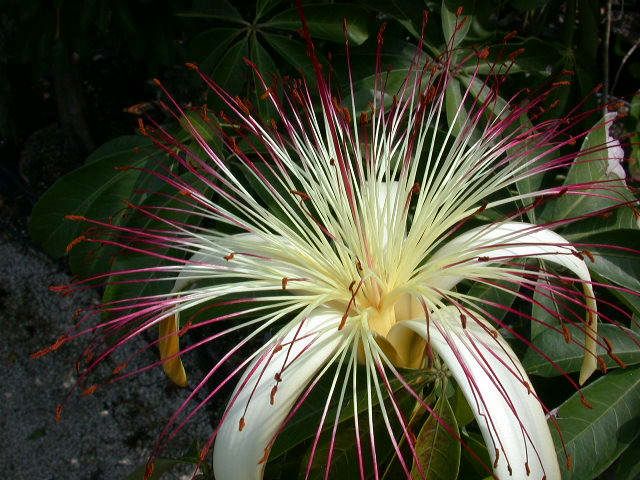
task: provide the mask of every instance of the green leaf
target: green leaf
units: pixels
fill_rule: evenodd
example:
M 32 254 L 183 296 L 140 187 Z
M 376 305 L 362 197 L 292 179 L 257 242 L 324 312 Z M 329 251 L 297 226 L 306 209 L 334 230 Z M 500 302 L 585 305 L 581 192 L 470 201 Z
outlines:
M 563 334 L 550 329 L 542 332 L 533 340 L 533 344 L 548 355 L 560 367 L 567 373 L 579 372 L 585 351 L 583 347 L 575 343 L 576 341 L 582 344 L 584 340 L 584 332 L 576 326 L 567 326 L 573 340 L 570 344 L 566 342 Z M 640 363 L 640 335 L 626 328 L 608 324 L 600 324 L 598 330 L 599 337 L 606 337 L 611 343 L 613 352 L 628 366 Z M 529 374 L 549 377 L 561 375 L 559 371 L 554 368 L 549 361 L 542 357 L 532 349 L 528 349 L 525 353 L 521 363 Z M 616 368 L 620 366 L 609 356 L 604 348 L 598 346 L 598 355 L 602 357 L 608 368 Z
M 583 141 L 581 153 L 571 166 L 564 182 L 565 186 L 596 182 L 593 186 L 588 187 L 587 195 L 579 191 L 575 194 L 566 194 L 550 202 L 544 210 L 544 217 L 551 219 L 568 219 L 583 215 L 587 215 L 600 210 L 618 205 L 625 202 L 633 201 L 634 197 L 622 179 L 618 178 L 614 173 L 608 172 L 608 149 L 605 145 L 607 125 L 601 119 Z M 625 216 L 624 224 L 620 228 L 636 228 L 635 218 L 629 208 L 623 208 L 616 214 Z M 598 182 L 606 182 L 599 188 Z
M 189 42 L 188 49 L 189 58 L 197 62 L 203 70 L 209 72 L 213 71 L 216 66 L 232 44 L 237 41 L 239 35 L 244 31 L 238 28 L 233 28 L 225 27 L 223 28 L 214 28 L 200 33 Z
M 445 103 L 447 119 L 453 135 L 456 136 L 460 133 L 464 126 L 465 120 L 467 116 L 464 105 L 461 104 L 463 100 L 460 82 L 458 79 L 453 78 L 449 82 L 446 88 L 445 95 Z
M 248 37 L 244 36 L 235 43 L 229 47 L 211 71 L 210 75 L 220 86 L 233 93 L 238 93 L 242 91 L 242 87 L 244 86 L 249 75 L 249 69 L 242 60 L 244 57 L 248 56 Z
M 253 36 L 250 42 L 251 58 L 267 85 L 270 85 L 271 76 L 277 73 L 277 68 L 272 57 L 258 41 L 256 36 Z M 266 120 L 275 116 L 275 110 L 269 98 L 262 98 L 265 88 L 260 81 L 256 73 L 253 73 L 254 86 L 253 91 L 254 104 L 258 110 L 261 118 Z
M 516 297 L 515 293 L 497 287 L 476 282 L 469 290 L 468 295 L 477 299 L 477 306 L 488 313 L 487 318 L 492 319 L 502 320 L 508 312 Z M 508 289 L 513 289 L 517 287 L 512 284 L 505 282 L 504 287 Z M 498 307 L 492 304 L 496 304 L 500 305 L 505 308 Z M 491 304 L 484 303 L 485 302 L 491 302 Z
M 312 65 L 307 55 L 305 46 L 301 42 L 293 40 L 283 35 L 269 34 L 264 34 L 264 37 L 272 48 L 294 68 L 298 72 L 302 74 L 308 81 L 313 82 L 315 77 Z
M 166 293 L 170 292 L 174 286 L 174 281 L 153 281 L 162 278 L 171 276 L 165 272 L 140 272 L 134 277 L 141 281 L 129 283 L 118 283 L 120 276 L 114 276 L 106 287 L 103 294 L 103 302 L 107 303 L 114 300 Z M 179 198 L 175 198 L 175 187 L 165 185 L 163 189 L 155 194 L 150 195 L 143 203 L 143 207 L 161 208 L 164 212 L 162 218 L 187 224 L 196 229 L 202 220 L 200 216 L 179 211 L 184 206 Z M 148 255 L 140 254 L 125 251 L 116 256 L 110 270 L 114 272 L 125 270 L 141 268 L 149 268 L 170 263 L 170 261 Z M 143 230 L 159 230 L 172 228 L 166 223 L 139 213 L 131 219 L 129 224 Z M 172 250 L 168 248 L 154 250 L 163 255 L 169 255 L 184 259 L 187 254 L 180 250 Z M 193 174 L 186 174 L 183 178 L 187 183 L 196 184 L 197 180 Z M 202 191 L 206 193 L 210 190 L 202 186 Z M 133 278 L 127 274 L 127 279 Z
M 449 432 L 452 431 L 457 435 L 458 429 L 455 415 L 445 395 L 441 395 L 434 407 L 434 413 L 430 415 L 422 427 L 417 437 L 415 446 L 418 459 L 421 468 L 419 468 L 416 459 L 414 459 L 411 474 L 413 479 L 426 478 L 433 480 L 451 480 L 457 478 L 461 456 L 461 443 Z M 441 421 L 449 427 L 449 431 L 439 422 Z
M 587 266 L 600 277 L 614 283 L 630 289 L 635 292 L 640 292 L 640 254 L 640 231 L 623 229 L 600 233 L 586 237 L 581 240 L 594 257 L 594 263 L 587 260 Z M 615 246 L 621 248 L 609 248 L 605 245 Z
M 331 370 L 326 375 L 318 384 L 284 430 L 278 437 L 270 453 L 270 462 L 277 459 L 297 446 L 313 437 L 318 427 L 319 416 L 325 406 L 331 383 Z M 353 419 L 354 414 L 353 400 L 354 394 L 353 389 L 348 389 L 345 397 L 345 401 L 340 416 L 340 422 Z M 427 373 L 416 371 L 402 373 L 405 379 L 416 389 L 425 384 L 429 377 Z M 355 393 L 358 404 L 358 412 L 363 412 L 367 410 L 367 400 L 368 394 L 365 383 L 361 380 Z M 404 387 L 398 380 L 390 379 L 391 387 L 394 392 L 402 391 Z M 327 418 L 335 418 L 336 410 L 334 406 L 328 410 Z M 364 379 L 364 370 L 358 369 L 358 378 Z M 377 405 L 377 399 L 374 394 L 373 405 Z M 386 400 L 387 396 L 384 391 L 383 396 Z
M 472 20 L 470 16 L 465 15 L 457 16 L 456 13 L 449 9 L 446 0 L 443 0 L 441 6 L 441 15 L 444 40 L 450 48 L 455 48 L 463 41 L 467 34 Z
M 158 152 L 150 148 L 150 141 L 142 137 L 131 136 L 112 140 L 99 148 L 97 152 L 89 157 L 88 163 L 59 179 L 37 202 L 32 212 L 29 225 L 30 236 L 51 256 L 58 258 L 65 254 L 67 245 L 87 226 L 78 222 L 65 219 L 66 215 L 74 214 L 97 219 L 106 219 L 120 213 L 124 205 L 123 200 L 131 198 L 140 175 L 139 171 L 134 169 L 120 170 L 116 167 L 135 166 L 143 166 Z
M 333 41 L 339 43 L 344 42 L 345 37 L 342 21 L 347 20 L 348 39 L 356 45 L 362 44 L 369 36 L 367 15 L 362 8 L 350 5 L 332 4 L 330 5 L 304 5 L 303 8 L 310 32 L 313 38 Z M 268 27 L 292 31 L 298 31 L 302 26 L 298 9 L 291 9 L 274 16 L 264 25 Z
M 275 7 L 280 4 L 284 0 L 256 0 L 256 14 L 255 19 L 256 21 L 260 20 L 263 16 L 271 11 Z
M 566 449 L 572 460 L 573 469 L 567 467 L 561 441 L 552 421 L 549 421 L 564 480 L 591 480 L 601 473 L 637 438 L 640 431 L 640 368 L 632 368 L 608 373 L 581 390 L 592 408 L 587 408 L 582 403 L 578 392 L 560 406 L 555 415 L 563 436 Z
M 214 2 L 197 2 L 194 6 L 193 11 L 184 12 L 177 15 L 184 18 L 210 19 L 215 20 L 219 20 L 246 25 L 249 25 L 243 18 L 239 11 L 227 0 L 217 0 Z
M 637 480 L 640 476 L 640 457 L 637 452 L 640 452 L 640 435 L 627 448 L 619 458 L 615 474 L 615 480 Z

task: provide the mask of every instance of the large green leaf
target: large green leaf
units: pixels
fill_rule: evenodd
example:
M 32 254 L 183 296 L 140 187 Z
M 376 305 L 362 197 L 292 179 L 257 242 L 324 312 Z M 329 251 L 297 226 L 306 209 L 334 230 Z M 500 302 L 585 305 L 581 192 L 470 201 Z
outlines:
M 567 462 L 559 436 L 551 420 L 549 421 L 562 471 L 562 479 L 567 480 L 586 480 L 593 479 L 602 472 L 637 438 L 640 431 L 640 368 L 612 371 L 581 390 L 592 408 L 587 408 L 582 402 L 579 392 L 575 394 L 562 404 L 554 414 L 561 430 L 567 452 L 572 461 Z
M 303 5 L 304 12 L 311 35 L 317 39 L 322 39 L 342 43 L 345 39 L 343 21 L 346 20 L 348 27 L 347 31 L 349 40 L 357 45 L 362 44 L 369 36 L 367 14 L 362 8 L 350 5 L 333 4 L 329 5 Z M 301 27 L 300 15 L 298 9 L 291 9 L 273 16 L 265 25 L 266 27 L 293 31 L 298 31 Z
M 631 229 L 622 229 L 604 232 L 584 237 L 579 241 L 586 244 L 586 249 L 590 251 L 593 258 L 593 262 L 585 257 L 589 269 L 605 280 L 625 287 L 635 292 L 640 292 L 640 254 L 640 231 Z
M 458 429 L 455 415 L 446 395 L 441 395 L 434 407 L 434 413 L 430 415 L 422 427 L 416 440 L 416 452 L 421 468 L 419 468 L 415 458 L 411 469 L 412 479 L 426 478 L 432 480 L 451 480 L 457 478 L 461 455 L 461 443 L 452 435 L 451 431 L 458 435 Z M 448 429 L 443 426 L 440 421 L 447 425 Z
M 638 454 L 640 451 L 640 436 L 638 436 L 634 442 L 632 442 L 620 457 L 617 463 L 617 467 L 615 473 L 615 480 L 637 480 L 640 476 L 640 455 Z
M 567 373 L 573 373 L 579 371 L 584 357 L 585 349 L 573 341 L 583 342 L 584 333 L 577 326 L 567 326 L 573 340 L 570 344 L 566 342 L 563 334 L 552 330 L 543 331 L 533 340 L 533 344 L 548 355 L 560 367 Z M 629 329 L 608 324 L 601 324 L 598 333 L 600 337 L 606 337 L 611 344 L 613 353 L 623 362 L 627 365 L 632 365 L 640 363 L 640 336 Z M 542 357 L 532 349 L 528 349 L 522 359 L 522 363 L 528 373 L 545 377 L 557 376 L 562 373 L 554 368 L 549 361 Z M 598 346 L 598 355 L 602 356 L 608 368 L 615 368 L 619 366 L 607 353 L 604 348 Z
M 546 219 L 569 219 L 588 214 L 634 200 L 634 196 L 627 187 L 624 181 L 609 171 L 609 149 L 606 145 L 608 124 L 601 120 L 592 129 L 583 142 L 580 154 L 571 166 L 564 183 L 565 187 L 584 183 L 589 185 L 587 195 L 579 191 L 575 194 L 565 194 L 549 203 L 543 212 Z M 635 219 L 629 208 L 622 208 L 616 215 L 623 215 L 622 228 L 636 228 Z
M 139 167 L 145 165 L 158 152 L 150 147 L 150 141 L 142 137 L 130 136 L 115 139 L 100 147 L 97 152 L 90 156 L 86 164 L 61 178 L 39 199 L 32 212 L 29 227 L 32 239 L 41 246 L 47 253 L 56 258 L 65 254 L 67 245 L 78 236 L 86 225 L 65 219 L 66 215 L 78 215 L 98 219 L 112 218 L 120 213 L 124 206 L 123 200 L 132 198 L 135 187 L 140 177 L 140 171 L 133 169 L 118 169 L 127 166 Z
M 517 295 L 508 289 L 517 289 L 517 287 L 505 281 L 504 285 L 505 289 L 495 287 L 477 282 L 469 290 L 468 295 L 477 299 L 477 305 L 482 309 L 484 314 L 490 319 L 502 320 L 508 312 Z M 495 305 L 500 305 L 500 307 Z

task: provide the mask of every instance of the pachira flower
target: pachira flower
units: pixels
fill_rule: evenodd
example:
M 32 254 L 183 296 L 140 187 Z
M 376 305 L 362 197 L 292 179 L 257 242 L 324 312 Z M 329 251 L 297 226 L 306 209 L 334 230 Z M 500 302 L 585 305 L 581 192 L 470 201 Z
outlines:
M 436 59 L 424 57 L 419 50 L 399 92 L 386 92 L 379 60 L 376 85 L 369 110 L 359 115 L 352 100 L 343 102 L 333 95 L 305 26 L 304 33 L 316 73 L 317 96 L 304 80 L 270 86 L 256 70 L 277 119 L 262 121 L 246 101 L 233 97 L 193 66 L 228 108 L 218 132 L 224 148 L 210 146 L 199 124 L 174 101 L 167 107 L 179 116 L 197 143 L 197 149 L 181 143 L 156 124 L 144 129 L 180 168 L 160 168 L 153 173 L 173 189 L 172 206 L 130 206 L 154 221 L 154 228 L 140 228 L 84 219 L 113 233 L 98 240 L 94 229 L 82 237 L 147 256 L 156 263 L 101 275 L 111 283 L 145 281 L 172 285 L 168 293 L 111 301 L 99 310 L 112 316 L 89 331 L 121 332 L 122 341 L 112 342 L 89 364 L 88 372 L 124 342 L 148 330 L 159 330 L 160 363 L 177 385 L 189 385 L 181 358 L 189 351 L 231 336 L 206 377 L 198 382 L 165 431 L 164 438 L 171 438 L 171 427 L 179 428 L 226 386 L 236 385 L 204 451 L 212 447 L 214 473 L 219 480 L 261 478 L 274 441 L 320 380 L 327 379 L 330 386 L 324 410 L 320 411 L 307 471 L 308 475 L 323 430 L 335 438 L 339 414 L 347 402 L 354 412 L 354 439 L 361 478 L 380 475 L 374 428 L 383 423 L 405 476 L 424 471 L 416 452 L 416 438 L 390 384 L 397 380 L 422 409 L 434 409 L 405 378 L 407 370 L 426 371 L 440 364 L 467 399 L 490 455 L 489 473 L 498 478 L 560 479 L 559 463 L 542 404 L 504 333 L 528 342 L 492 309 L 501 305 L 470 294 L 469 283 L 478 283 L 514 294 L 523 302 L 533 302 L 533 290 L 544 287 L 549 297 L 562 298 L 577 315 L 561 317 L 562 325 L 544 325 L 559 331 L 568 323 L 584 333 L 583 339 L 573 338 L 585 351 L 579 382 L 584 383 L 597 367 L 597 307 L 585 253 L 552 230 L 553 225 L 529 223 L 525 216 L 539 201 L 564 194 L 581 195 L 593 185 L 580 185 L 570 191 L 556 187 L 530 192 L 517 190 L 517 185 L 535 175 L 569 166 L 578 154 L 562 150 L 576 142 L 566 118 L 535 124 L 521 121 L 546 102 L 544 93 L 526 103 L 517 97 L 505 103 L 498 97 L 499 75 L 471 82 L 481 92 L 466 90 L 451 123 L 462 127 L 455 131 L 446 120 L 445 92 L 454 73 L 449 52 Z M 511 315 L 532 322 L 543 322 L 511 306 L 502 306 Z M 214 332 L 189 344 L 186 333 L 209 328 Z M 184 313 L 201 309 L 211 315 L 192 324 Z M 359 385 L 367 391 L 364 407 L 358 397 L 344 398 Z M 333 440 L 326 460 L 328 477 L 333 454 Z

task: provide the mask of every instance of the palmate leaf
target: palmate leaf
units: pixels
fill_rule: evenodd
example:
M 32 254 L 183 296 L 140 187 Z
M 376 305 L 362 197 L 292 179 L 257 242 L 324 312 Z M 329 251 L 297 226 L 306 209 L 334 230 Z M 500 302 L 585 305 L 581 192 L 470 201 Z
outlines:
M 560 406 L 554 414 L 562 433 L 566 450 L 571 460 L 564 462 L 565 456 L 560 439 L 551 420 L 549 422 L 561 467 L 563 480 L 588 480 L 594 478 L 605 470 L 637 438 L 640 431 L 640 368 L 630 368 L 625 370 L 618 370 L 600 378 L 581 390 L 592 408 L 588 408 L 581 402 L 580 393 L 576 393 Z

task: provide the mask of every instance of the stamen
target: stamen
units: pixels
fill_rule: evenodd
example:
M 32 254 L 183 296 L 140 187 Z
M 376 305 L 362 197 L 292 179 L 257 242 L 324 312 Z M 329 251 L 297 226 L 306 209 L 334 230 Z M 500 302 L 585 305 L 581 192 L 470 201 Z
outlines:
M 148 480 L 152 477 L 155 467 L 155 463 L 151 462 L 149 462 L 148 464 L 147 462 L 145 469 L 144 480 Z
M 568 344 L 572 342 L 572 336 L 571 332 L 567 326 L 563 324 L 562 326 L 564 341 Z
M 58 404 L 56 407 L 55 412 L 55 420 L 58 424 L 61 420 L 61 417 L 63 409 L 64 408 L 62 404 Z
M 282 290 L 286 290 L 289 279 L 287 277 L 283 277 L 281 282 L 282 288 Z
M 245 427 L 246 424 L 244 416 L 242 416 L 239 421 L 239 425 L 238 427 L 239 431 L 242 431 Z
M 235 252 L 230 252 L 229 254 L 224 256 L 223 258 L 227 261 L 232 261 L 235 256 Z
M 85 396 L 92 395 L 98 389 L 98 385 L 96 384 L 94 384 L 90 386 L 83 390 L 82 395 Z

